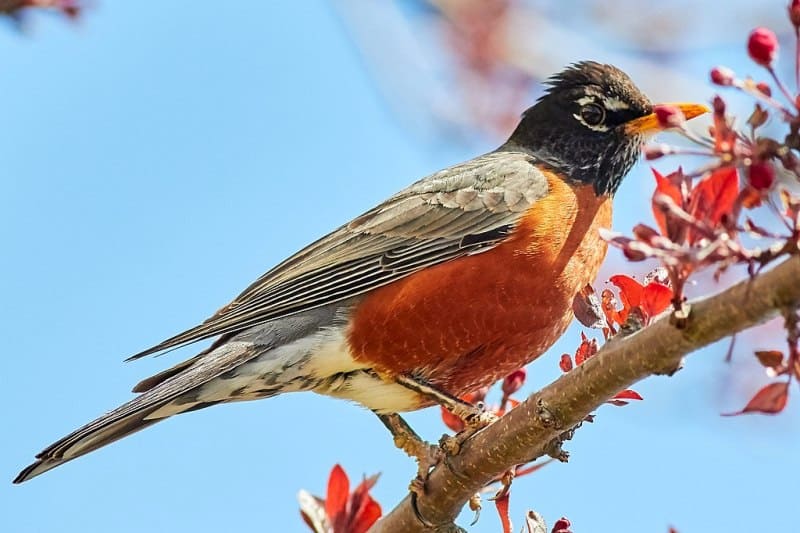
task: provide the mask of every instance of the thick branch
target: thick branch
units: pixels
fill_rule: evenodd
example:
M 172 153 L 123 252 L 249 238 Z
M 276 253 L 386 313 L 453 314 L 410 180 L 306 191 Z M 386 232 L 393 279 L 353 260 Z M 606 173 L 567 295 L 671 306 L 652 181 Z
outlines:
M 465 443 L 461 453 L 433 470 L 426 486 L 426 494 L 418 497 L 417 506 L 426 520 L 439 526 L 435 531 L 456 531 L 453 522 L 471 495 L 509 468 L 544 455 L 559 435 L 579 422 L 618 392 L 651 375 L 670 374 L 678 368 L 683 356 L 723 338 L 772 318 L 780 309 L 800 303 L 800 257 L 794 257 L 754 279 L 744 281 L 714 296 L 693 302 L 687 326 L 679 330 L 672 325 L 668 316 L 627 337 L 612 339 L 592 358 L 533 395 L 498 421 Z M 409 496 L 371 529 L 372 533 L 433 531 L 424 526 L 414 513 Z

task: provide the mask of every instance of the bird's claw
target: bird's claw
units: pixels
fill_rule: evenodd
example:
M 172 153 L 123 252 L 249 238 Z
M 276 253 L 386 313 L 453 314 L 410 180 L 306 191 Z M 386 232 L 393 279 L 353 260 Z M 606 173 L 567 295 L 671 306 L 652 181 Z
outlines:
M 454 456 L 459 453 L 464 442 L 480 431 L 496 421 L 499 417 L 493 413 L 486 411 L 481 407 L 476 407 L 479 411 L 475 412 L 464 418 L 465 427 L 466 428 L 454 435 L 443 435 L 439 442 L 439 446 L 442 452 L 447 456 Z
M 483 406 L 478 406 L 479 411 L 476 412 L 464 419 L 464 421 L 467 427 L 466 430 L 473 430 L 476 432 L 487 427 L 500 418 L 497 415 L 484 409 Z

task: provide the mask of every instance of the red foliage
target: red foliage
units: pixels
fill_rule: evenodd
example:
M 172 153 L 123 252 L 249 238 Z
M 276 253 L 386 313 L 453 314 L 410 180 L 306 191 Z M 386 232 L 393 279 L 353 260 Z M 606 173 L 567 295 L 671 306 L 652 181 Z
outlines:
M 305 523 L 316 533 L 365 533 L 382 515 L 381 507 L 372 497 L 369 492 L 377 481 L 378 475 L 363 479 L 361 483 L 350 494 L 350 483 L 347 475 L 339 464 L 333 467 L 329 477 L 325 501 L 301 491 L 301 515 Z
M 758 162 L 752 164 L 748 169 L 748 181 L 751 186 L 758 191 L 761 191 L 769 189 L 773 186 L 775 178 L 775 170 L 773 165 L 768 162 Z
M 588 284 L 574 297 L 572 308 L 576 319 L 583 325 L 590 328 L 602 328 L 604 324 L 604 315 L 601 302 L 592 286 Z
M 571 526 L 571 522 L 565 517 L 563 517 L 558 520 L 554 524 L 552 529 L 552 533 L 572 533 Z
M 758 82 L 756 85 L 756 89 L 762 94 L 768 97 L 772 95 L 772 91 L 769 85 L 764 82 Z
M 652 202 L 653 214 L 663 236 L 673 243 L 679 245 L 694 244 L 715 230 L 725 228 L 723 222 L 729 219 L 735 208 L 735 203 L 739 195 L 739 182 L 737 168 L 729 166 L 723 166 L 714 170 L 692 187 L 691 183 L 680 169 L 665 177 L 653 168 L 656 184 Z M 653 243 L 655 235 L 651 237 L 646 244 L 652 245 L 668 246 L 667 242 Z
M 576 350 L 574 357 L 574 366 L 573 361 L 569 354 L 562 354 L 559 365 L 562 371 L 565 373 L 582 364 L 588 359 L 595 355 L 599 350 L 597 341 L 594 338 L 590 339 L 583 333 L 581 333 L 581 342 Z M 620 406 L 627 405 L 627 400 L 642 400 L 643 398 L 636 392 L 630 389 L 626 389 L 617 394 L 607 402 L 613 405 Z
M 675 105 L 663 104 L 654 106 L 653 113 L 654 111 L 660 127 L 664 129 L 675 128 L 681 127 L 685 121 L 685 117 L 682 111 Z
M 681 186 L 684 180 L 682 172 L 680 170 L 665 177 L 652 168 L 656 183 L 656 188 L 653 195 L 652 209 L 654 217 L 662 234 L 673 241 L 679 241 L 683 239 L 678 235 L 682 226 L 674 221 L 672 216 L 668 223 L 667 214 L 664 210 L 656 207 L 655 200 L 658 195 L 662 195 L 670 199 L 678 206 L 682 205 L 682 199 Z
M 331 471 L 328 482 L 325 503 L 325 508 L 327 516 L 331 519 L 334 529 L 341 528 L 340 524 L 346 517 L 346 507 L 349 496 L 349 480 L 346 474 L 340 465 L 336 464 Z
M 739 194 L 739 183 L 738 172 L 735 167 L 724 166 L 714 170 L 704 179 L 699 182 L 690 192 L 688 200 L 688 213 L 697 220 L 701 220 L 713 230 L 719 228 L 726 217 L 730 216 L 734 208 L 734 204 Z M 688 234 L 688 243 L 693 244 L 706 235 L 700 235 L 695 229 L 690 227 Z
M 783 352 L 776 350 L 769 350 L 765 351 L 756 351 L 755 354 L 759 362 L 766 368 L 776 369 L 782 366 L 783 360 Z
M 741 411 L 726 414 L 723 416 L 733 416 L 748 413 L 776 414 L 781 412 L 787 404 L 789 387 L 789 381 L 784 382 L 776 382 L 768 384 L 758 391 Z
M 657 272 L 647 278 L 645 285 L 626 275 L 615 275 L 609 278 L 610 282 L 618 287 L 623 309 L 617 310 L 611 297 L 607 296 L 608 305 L 604 307 L 609 326 L 624 325 L 633 310 L 645 321 L 642 325 L 648 325 L 653 318 L 664 311 L 669 305 L 673 297 L 673 291 Z
M 8 0 L 0 3 L 0 13 L 18 19 L 23 16 L 24 12 L 31 9 L 54 10 L 59 12 L 71 19 L 75 19 L 80 15 L 83 3 L 79 0 Z
M 495 498 L 494 499 L 494 503 L 501 521 L 502 529 L 503 533 L 512 533 L 512 525 L 509 514 L 509 509 L 510 491 L 502 491 L 502 494 Z
M 682 168 L 666 176 L 653 169 L 656 185 L 651 203 L 657 230 L 643 224 L 634 226 L 632 238 L 608 232 L 602 235 L 611 244 L 620 248 L 628 259 L 636 261 L 652 258 L 660 260 L 668 280 L 642 285 L 627 276 L 614 276 L 611 280 L 620 290 L 621 309 L 611 290 L 603 290 L 600 304 L 607 320 L 606 339 L 632 315 L 645 325 L 671 302 L 675 310 L 676 325 L 682 328 L 687 316 L 684 289 L 690 276 L 704 268 L 715 267 L 715 278 L 732 265 L 743 264 L 752 277 L 766 265 L 782 257 L 800 254 L 800 198 L 777 179 L 779 164 L 786 178 L 800 183 L 800 159 L 796 154 L 800 147 L 800 87 L 792 93 L 771 68 L 779 47 L 773 31 L 759 27 L 751 33 L 747 47 L 751 59 L 768 70 L 781 98 L 773 98 L 771 85 L 749 79 L 739 79 L 732 70 L 722 67 L 713 68 L 709 75 L 714 84 L 742 91 L 755 99 L 754 109 L 746 123 L 750 132 L 736 131 L 733 119 L 726 114 L 726 104 L 719 95 L 713 98 L 713 122 L 707 137 L 699 136 L 680 124 L 677 130 L 701 148 L 692 151 L 660 144 L 646 151 L 649 158 L 684 153 L 708 156 L 712 161 L 693 173 L 684 173 Z M 790 380 L 800 379 L 800 328 L 796 310 L 790 310 L 786 316 L 789 352 L 759 351 L 755 355 L 771 376 L 786 376 L 787 380 L 764 386 L 738 414 L 753 412 L 778 413 L 786 406 Z M 757 224 L 741 212 L 766 204 L 778 220 L 777 227 Z M 796 84 L 800 85 L 800 4 L 800 0 L 789 3 L 789 16 L 795 27 L 798 46 L 796 53 Z M 758 131 L 772 115 L 787 125 L 788 133 L 776 140 Z M 772 240 L 768 246 L 746 248 L 742 233 L 761 241 Z M 679 122 L 666 110 L 660 110 L 662 126 Z M 569 369 L 572 361 L 562 356 L 561 369 Z M 780 190 L 781 211 L 772 192 Z M 744 185 L 740 187 L 740 170 L 745 177 Z
M 734 72 L 730 69 L 726 67 L 722 66 L 714 67 L 710 72 L 710 76 L 712 83 L 722 86 L 728 86 L 732 85 L 735 76 Z
M 800 27 L 800 0 L 791 0 L 788 7 L 788 12 L 789 18 L 792 24 L 796 30 Z

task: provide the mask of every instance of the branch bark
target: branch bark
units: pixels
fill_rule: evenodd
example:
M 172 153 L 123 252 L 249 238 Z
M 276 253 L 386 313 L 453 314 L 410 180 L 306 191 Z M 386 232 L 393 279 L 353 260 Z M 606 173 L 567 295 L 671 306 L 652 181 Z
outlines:
M 426 494 L 417 497 L 418 512 L 435 528 L 424 525 L 416 515 L 409 495 L 371 529 L 371 533 L 447 531 L 460 531 L 453 522 L 470 496 L 514 465 L 525 463 L 550 452 L 561 434 L 574 426 L 618 392 L 649 376 L 673 373 L 678 369 L 684 356 L 723 338 L 772 318 L 784 308 L 800 303 L 800 257 L 792 257 L 771 270 L 737 284 L 716 295 L 693 302 L 686 328 L 676 329 L 668 316 L 627 337 L 610 339 L 596 355 L 531 396 L 496 422 L 467 441 L 458 455 L 450 458 L 432 472 L 426 485 Z

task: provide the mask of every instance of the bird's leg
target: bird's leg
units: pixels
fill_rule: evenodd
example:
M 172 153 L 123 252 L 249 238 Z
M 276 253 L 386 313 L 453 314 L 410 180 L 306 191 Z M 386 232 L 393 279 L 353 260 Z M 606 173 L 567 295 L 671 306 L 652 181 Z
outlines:
M 442 452 L 440 448 L 421 439 L 418 435 L 401 416 L 395 413 L 384 414 L 375 412 L 378 417 L 393 435 L 395 445 L 417 461 L 418 465 L 417 477 L 411 482 L 410 489 L 413 493 L 424 489 L 424 484 L 431 469 L 441 462 Z
M 487 412 L 482 404 L 474 405 L 437 388 L 417 378 L 402 375 L 395 378 L 397 383 L 437 403 L 449 411 L 464 422 L 468 429 L 473 429 L 478 430 L 487 426 L 497 419 L 496 415 Z
M 492 413 L 486 411 L 482 404 L 474 405 L 437 388 L 419 379 L 402 375 L 395 378 L 397 383 L 439 404 L 464 422 L 466 428 L 454 436 L 443 436 L 439 443 L 442 449 L 447 455 L 454 455 L 458 453 L 463 442 L 482 429 L 494 422 L 498 417 Z

